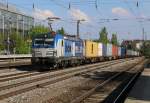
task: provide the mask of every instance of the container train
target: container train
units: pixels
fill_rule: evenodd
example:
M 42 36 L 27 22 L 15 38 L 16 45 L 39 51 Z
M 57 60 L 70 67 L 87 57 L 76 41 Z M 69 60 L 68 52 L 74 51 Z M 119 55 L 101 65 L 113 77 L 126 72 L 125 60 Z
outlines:
M 79 65 L 89 63 L 93 63 L 102 61 L 106 60 L 110 60 L 129 57 L 139 56 L 139 52 L 137 51 L 129 50 L 125 48 L 121 47 L 111 44 L 104 44 L 99 42 L 95 42 L 90 40 L 83 40 L 75 36 L 71 36 L 67 35 L 63 36 L 61 34 L 53 33 L 46 33 L 33 38 L 32 43 L 32 60 L 31 58 L 32 64 L 42 64 L 51 66 L 55 68 L 58 67 L 65 67 L 69 65 L 73 66 L 74 65 Z

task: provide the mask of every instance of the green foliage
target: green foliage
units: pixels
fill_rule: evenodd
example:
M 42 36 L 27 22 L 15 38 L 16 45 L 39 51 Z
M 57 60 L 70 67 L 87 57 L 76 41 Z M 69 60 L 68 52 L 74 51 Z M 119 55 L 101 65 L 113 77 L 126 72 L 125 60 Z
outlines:
M 100 36 L 99 41 L 105 44 L 109 43 L 108 36 L 107 38 L 108 33 L 106 27 L 102 28 L 102 29 L 99 33 Z
M 3 41 L 4 43 L 4 38 L 2 34 L 0 34 L 0 51 L 3 50 L 4 50 L 4 46 Z
M 144 56 L 150 57 L 150 41 L 146 41 L 146 43 L 145 41 L 141 49 L 143 51 L 141 51 Z
M 111 44 L 118 45 L 117 35 L 114 33 L 112 34 L 111 43 L 113 43 Z
M 26 41 L 28 40 L 23 40 L 23 38 L 19 35 L 15 35 L 15 39 L 14 37 L 15 42 L 15 46 L 14 46 L 16 49 L 16 53 L 19 54 L 25 54 L 29 53 L 30 47 L 28 42 Z
M 62 29 L 58 29 L 57 32 L 58 33 L 64 35 L 65 35 L 65 31 L 63 27 L 60 28 Z
M 10 53 L 14 53 L 14 49 L 15 49 L 15 53 L 18 54 L 25 54 L 29 53 L 30 48 L 29 44 L 26 39 L 21 36 L 20 34 L 14 33 L 10 35 L 10 42 L 9 46 L 10 50 Z M 7 46 L 8 46 L 6 42 L 7 40 L 7 38 L 5 38 L 5 44 L 4 41 L 2 46 L 0 46 L 1 50 L 7 50 Z
M 41 25 L 38 25 L 36 26 L 30 30 L 29 34 L 31 38 L 37 35 L 44 33 L 50 32 L 49 28 Z

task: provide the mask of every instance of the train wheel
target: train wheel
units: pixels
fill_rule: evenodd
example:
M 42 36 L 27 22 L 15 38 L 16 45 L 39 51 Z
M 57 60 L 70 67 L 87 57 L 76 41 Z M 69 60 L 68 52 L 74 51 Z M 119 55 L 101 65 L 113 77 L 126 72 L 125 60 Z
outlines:
M 61 64 L 61 68 L 65 68 L 65 64 L 66 65 L 64 61 L 62 61 Z

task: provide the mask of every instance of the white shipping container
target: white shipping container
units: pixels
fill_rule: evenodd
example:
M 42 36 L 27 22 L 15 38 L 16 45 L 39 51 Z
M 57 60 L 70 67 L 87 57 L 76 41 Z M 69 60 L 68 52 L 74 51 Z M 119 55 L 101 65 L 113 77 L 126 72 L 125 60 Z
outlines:
M 132 50 L 127 50 L 127 56 L 131 56 L 132 54 Z
M 118 47 L 118 56 L 121 56 L 121 47 Z
M 107 44 L 107 56 L 112 56 L 112 44 Z
M 99 57 L 102 56 L 102 53 L 103 49 L 102 51 L 103 46 L 102 43 L 98 43 L 98 55 Z

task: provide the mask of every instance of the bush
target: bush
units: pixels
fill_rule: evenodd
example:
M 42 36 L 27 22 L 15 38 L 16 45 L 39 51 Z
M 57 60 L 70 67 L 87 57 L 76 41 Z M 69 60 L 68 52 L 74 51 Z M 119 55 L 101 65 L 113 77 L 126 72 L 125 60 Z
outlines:
M 0 34 L 0 53 L 3 49 L 4 50 L 5 47 L 3 42 L 4 42 L 3 36 L 4 35 Z

